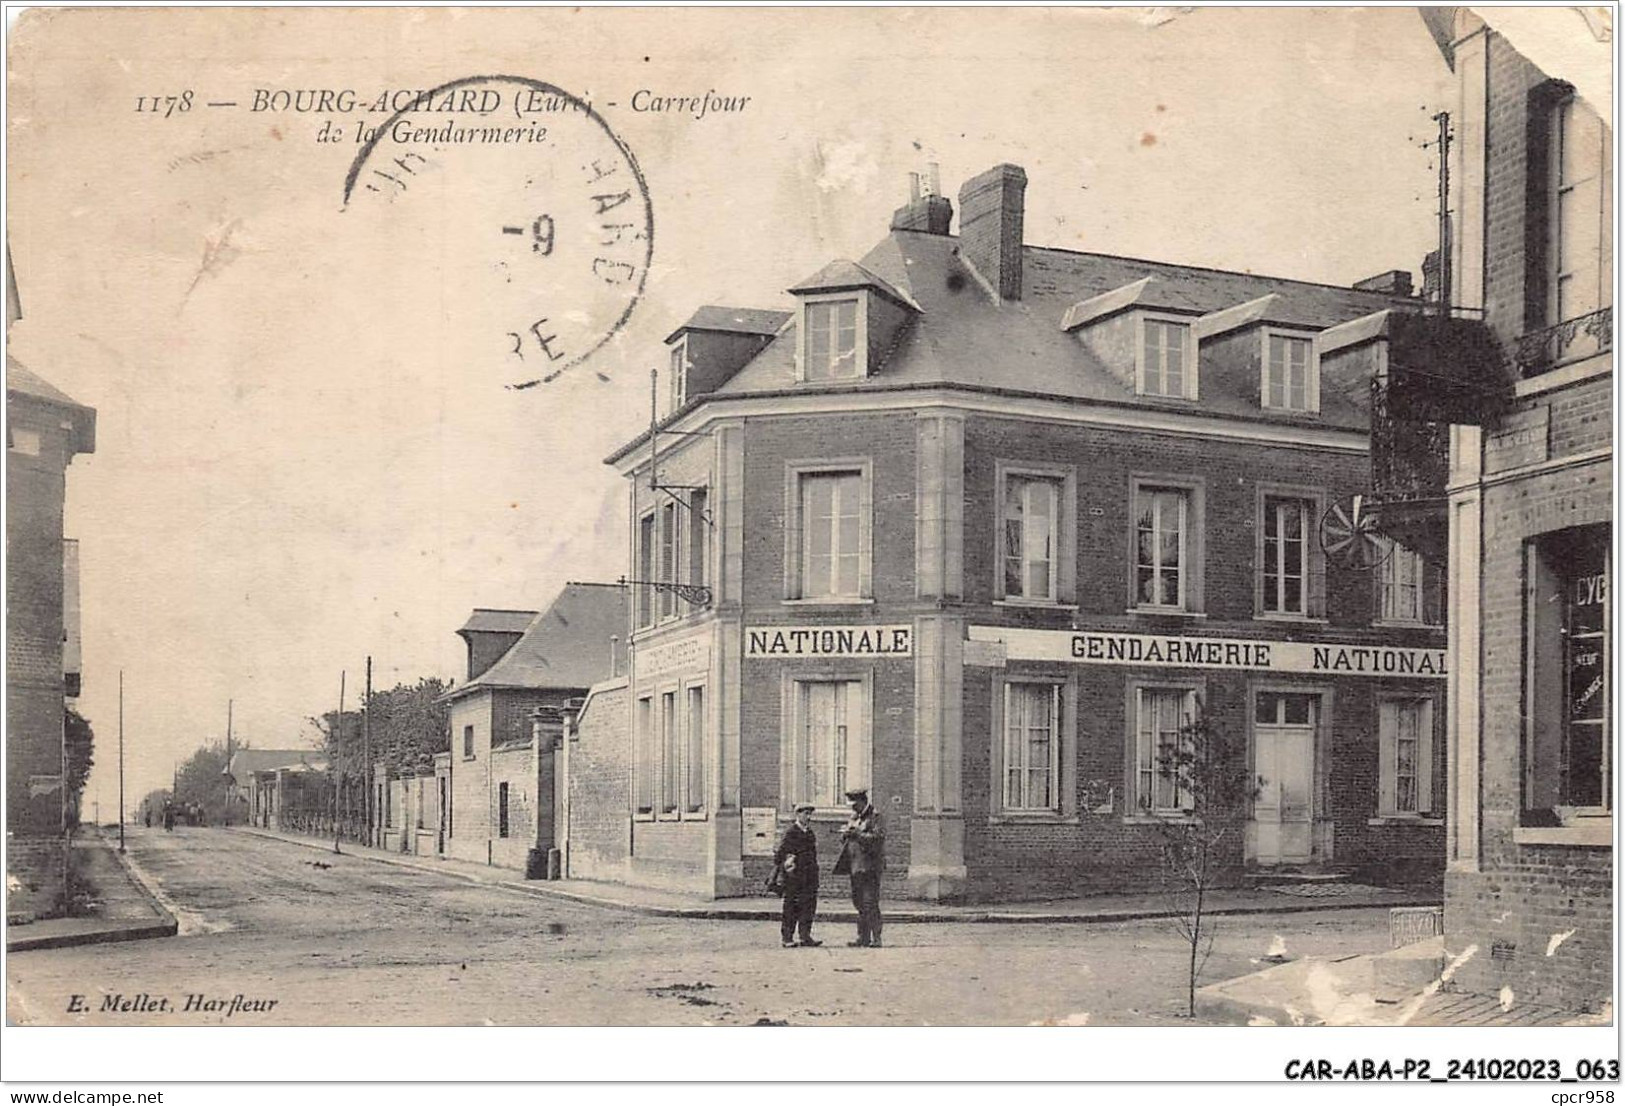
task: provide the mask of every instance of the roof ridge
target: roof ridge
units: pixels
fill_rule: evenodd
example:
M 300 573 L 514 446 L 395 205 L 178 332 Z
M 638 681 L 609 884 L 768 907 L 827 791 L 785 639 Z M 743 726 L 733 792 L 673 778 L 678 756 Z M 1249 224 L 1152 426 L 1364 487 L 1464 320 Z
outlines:
M 1093 251 L 1073 250 L 1062 247 L 1023 243 L 1022 250 L 1056 254 L 1068 257 L 1089 258 L 1154 266 L 1159 268 L 1226 275 L 1276 283 L 1285 283 L 1348 293 L 1389 302 L 1404 301 L 1413 297 L 1400 297 L 1347 285 L 1260 273 L 1252 271 L 1222 268 Z M 908 234 L 928 238 L 949 240 L 958 243 L 961 238 L 957 235 L 935 235 L 924 231 L 898 228 L 890 234 Z

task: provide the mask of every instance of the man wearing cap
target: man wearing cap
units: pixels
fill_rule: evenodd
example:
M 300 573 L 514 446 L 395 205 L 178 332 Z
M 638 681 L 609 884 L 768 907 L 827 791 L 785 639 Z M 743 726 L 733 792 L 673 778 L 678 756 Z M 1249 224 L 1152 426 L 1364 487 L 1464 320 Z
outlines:
M 811 929 L 816 913 L 819 883 L 816 835 L 809 824 L 815 807 L 813 803 L 798 803 L 795 808 L 795 819 L 786 830 L 774 854 L 774 861 L 783 871 L 783 908 L 781 920 L 781 937 L 783 948 L 815 947 L 823 943 L 812 938 Z
M 853 814 L 841 832 L 843 847 L 834 869 L 834 874 L 850 874 L 852 901 L 858 913 L 856 940 L 848 944 L 852 947 L 881 947 L 882 919 L 879 902 L 881 877 L 884 871 L 884 832 L 882 818 L 869 799 L 867 788 L 856 787 L 846 792 L 846 798 L 852 802 Z

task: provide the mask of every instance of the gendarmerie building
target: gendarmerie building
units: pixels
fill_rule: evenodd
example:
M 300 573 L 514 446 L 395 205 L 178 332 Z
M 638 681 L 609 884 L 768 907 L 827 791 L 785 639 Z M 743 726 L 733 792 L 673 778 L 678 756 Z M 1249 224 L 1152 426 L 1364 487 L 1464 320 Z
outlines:
M 888 892 L 926 898 L 1031 898 L 1143 886 L 1159 871 L 1158 818 L 1179 816 L 1189 803 L 1159 768 L 1197 710 L 1235 735 L 1261 785 L 1229 858 L 1233 868 L 1302 866 L 1436 877 L 1442 862 L 1444 637 L 1439 566 L 1362 533 L 1363 554 L 1342 563 L 1321 538 L 1328 515 L 1359 530 L 1355 497 L 1370 490 L 1368 400 L 1394 315 L 1420 309 L 1403 272 L 1344 287 L 1023 245 L 1024 170 L 1001 164 L 963 185 L 955 236 L 952 203 L 929 186 L 895 213 L 890 230 L 861 261 L 835 260 L 791 288 L 781 310 L 702 307 L 668 339 L 658 424 L 608 458 L 628 478 L 633 627 L 624 711 L 631 738 L 625 879 L 719 895 L 756 892 L 770 865 L 771 839 L 798 802 L 811 801 L 830 857 L 851 786 L 865 783 L 887 820 Z

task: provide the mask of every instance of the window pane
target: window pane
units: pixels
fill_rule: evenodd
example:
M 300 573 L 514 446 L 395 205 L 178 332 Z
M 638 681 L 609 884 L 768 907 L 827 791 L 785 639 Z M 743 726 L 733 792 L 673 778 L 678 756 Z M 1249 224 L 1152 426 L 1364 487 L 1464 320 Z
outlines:
M 830 304 L 808 304 L 805 314 L 808 329 L 805 373 L 808 380 L 829 378 L 831 313 Z
M 1311 716 L 1311 696 L 1303 695 L 1284 695 L 1280 697 L 1283 712 L 1282 721 L 1286 724 L 1308 724 Z
M 1022 545 L 1023 523 L 1020 518 L 1006 520 L 1005 524 L 1004 593 L 1010 596 L 1020 596 L 1024 594 L 1023 585 L 1023 566 Z
M 675 691 L 661 694 L 660 714 L 663 771 L 660 809 L 664 812 L 674 811 L 677 807 L 680 782 L 680 768 Z
M 685 809 L 691 811 L 703 809 L 705 802 L 704 750 L 707 727 L 703 688 L 689 688 L 688 693 L 687 740 L 684 760 L 687 778 L 686 784 Z
M 647 813 L 653 810 L 653 783 L 657 752 L 652 739 L 652 702 L 648 697 L 638 699 L 637 708 L 637 760 L 635 805 L 639 812 Z

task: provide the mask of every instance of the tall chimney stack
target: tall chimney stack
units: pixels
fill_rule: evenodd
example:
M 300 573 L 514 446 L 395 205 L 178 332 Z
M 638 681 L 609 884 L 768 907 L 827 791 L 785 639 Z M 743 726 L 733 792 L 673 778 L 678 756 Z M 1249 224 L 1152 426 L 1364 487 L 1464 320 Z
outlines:
M 1007 163 L 998 165 L 966 182 L 959 191 L 961 253 L 994 288 L 1002 300 L 1019 300 L 1022 292 L 1022 247 L 1024 224 L 1024 193 L 1028 178 L 1021 167 Z
M 910 201 L 895 211 L 891 221 L 891 229 L 918 231 L 936 235 L 948 235 L 952 219 L 952 204 L 938 193 L 937 167 L 933 162 L 924 177 L 918 172 L 910 172 Z

